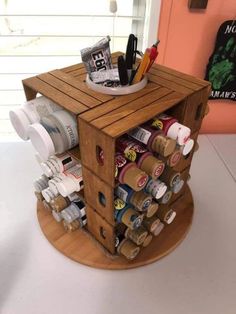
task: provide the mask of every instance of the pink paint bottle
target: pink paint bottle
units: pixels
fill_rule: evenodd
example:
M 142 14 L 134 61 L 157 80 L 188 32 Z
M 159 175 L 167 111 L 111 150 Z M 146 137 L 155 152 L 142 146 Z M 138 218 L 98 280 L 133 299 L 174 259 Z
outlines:
M 158 178 L 162 173 L 164 169 L 165 165 L 163 161 L 158 159 L 154 157 L 152 153 L 148 151 L 145 147 L 136 141 L 124 136 L 116 140 L 116 147 L 118 151 L 124 154 L 126 158 L 133 162 L 136 162 L 137 165 L 140 169 L 144 171 L 150 176 L 154 179 Z
M 152 126 L 159 129 L 163 131 L 165 135 L 172 139 L 176 140 L 179 145 L 184 145 L 188 140 L 190 136 L 191 132 L 191 130 L 187 127 L 177 121 L 178 120 L 166 114 L 162 114 L 153 119 Z
M 121 184 L 126 184 L 134 190 L 139 191 L 144 188 L 148 180 L 148 176 L 145 172 L 138 168 L 136 164 L 133 162 L 128 161 L 122 153 L 116 153 L 115 156 L 115 165 L 116 167 L 115 176 Z

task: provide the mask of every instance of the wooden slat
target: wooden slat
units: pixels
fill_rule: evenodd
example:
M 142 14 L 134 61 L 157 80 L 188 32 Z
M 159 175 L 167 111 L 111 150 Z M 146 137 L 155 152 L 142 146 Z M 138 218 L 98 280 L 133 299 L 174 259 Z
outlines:
M 207 81 L 204 80 L 193 76 L 185 73 L 180 72 L 171 68 L 167 67 L 163 65 L 157 64 L 153 64 L 152 68 L 163 71 L 177 77 L 181 77 L 182 78 L 193 82 L 201 86 L 205 86 L 207 85 Z
M 124 105 L 141 97 L 160 87 L 158 84 L 150 83 L 148 83 L 146 87 L 139 91 L 135 93 L 130 94 L 116 97 L 112 100 L 106 103 L 101 105 L 95 109 L 89 111 L 87 115 L 83 115 L 81 116 L 84 120 L 89 121 L 91 121 L 95 119 L 100 117 L 100 116 L 105 114 Z
M 73 77 L 74 82 L 78 83 L 80 87 L 80 90 L 82 90 L 89 94 L 91 96 L 101 101 L 101 102 L 105 102 L 113 99 L 114 97 L 115 96 L 99 93 L 89 88 L 88 87 L 85 81 L 86 77 L 85 73 L 80 75 L 76 77 Z M 72 76 L 71 72 L 69 75 L 70 76 Z
M 88 110 L 88 107 L 80 103 L 74 99 L 66 95 L 57 89 L 49 85 L 41 80 L 37 77 L 33 77 L 22 81 L 23 85 L 27 86 L 27 89 L 31 88 L 31 89 L 40 93 L 63 107 L 68 110 L 76 114 L 79 114 L 83 112 Z
M 141 124 L 150 119 L 154 116 L 166 110 L 172 106 L 176 104 L 185 98 L 182 94 L 175 92 L 174 92 L 170 94 L 149 105 L 122 119 L 122 121 L 118 121 L 104 128 L 103 131 L 104 132 L 110 136 L 115 137 L 117 137 L 125 133 L 136 126 Z
M 70 72 L 84 67 L 83 63 L 80 63 L 76 64 L 66 67 L 59 69 L 62 71 L 66 73 L 70 73 Z
M 49 73 L 52 74 L 52 75 L 69 84 L 84 93 L 84 97 L 85 97 L 88 99 L 95 99 L 94 105 L 97 105 L 101 103 L 102 102 L 110 100 L 114 98 L 113 96 L 101 94 L 94 91 L 87 87 L 87 85 L 82 83 L 81 82 L 70 75 L 66 74 L 59 70 L 56 70 Z M 86 105 L 92 107 L 89 102 L 86 102 Z
M 72 98 L 76 100 L 80 103 L 85 105 L 89 108 L 99 104 L 101 102 L 96 99 L 84 93 L 76 88 L 61 80 L 54 76 L 49 73 L 45 73 L 43 74 L 37 76 L 37 77 L 46 83 L 55 88 L 59 90 Z
M 178 84 L 172 81 L 164 79 L 164 78 L 154 75 L 150 73 L 148 73 L 148 77 L 149 81 L 154 82 L 164 87 L 170 88 L 171 89 L 174 91 L 175 91 L 184 95 L 188 95 L 192 93 L 194 91 L 188 88 Z
M 176 77 L 166 72 L 158 70 L 155 68 L 151 68 L 150 71 L 151 74 L 161 77 L 168 80 L 172 82 L 174 82 L 178 84 L 188 88 L 194 91 L 196 91 L 202 88 L 200 85 L 188 80 L 184 79 L 180 77 Z
M 172 92 L 168 89 L 164 87 L 162 87 L 149 93 L 133 101 L 128 104 L 110 112 L 103 116 L 94 120 L 90 123 L 98 128 L 103 128 L 129 115 L 142 108 L 147 106 L 155 101 L 158 101 L 158 99 Z

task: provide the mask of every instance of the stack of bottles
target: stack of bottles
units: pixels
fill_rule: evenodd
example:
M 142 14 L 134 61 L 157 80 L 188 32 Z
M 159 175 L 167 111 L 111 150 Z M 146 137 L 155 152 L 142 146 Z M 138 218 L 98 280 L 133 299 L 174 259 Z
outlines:
M 52 215 L 57 222 L 62 222 L 65 229 L 69 232 L 85 226 L 87 222 L 85 208 L 85 203 L 82 196 L 77 193 L 83 189 L 82 170 L 80 162 L 76 160 L 66 153 L 67 150 L 78 145 L 78 136 L 76 116 L 62 108 L 46 97 L 41 96 L 27 102 L 15 110 L 10 111 L 9 115 L 13 126 L 18 135 L 24 140 L 30 140 L 37 152 L 37 159 L 43 171 L 43 175 L 34 182 L 35 194 L 38 200 L 42 201 L 44 208 L 52 213 Z
M 116 242 L 117 252 L 129 259 L 134 259 L 143 247 L 149 246 L 154 236 L 158 236 L 166 225 L 171 224 L 174 220 L 176 216 L 176 210 L 170 206 L 172 195 L 177 194 L 181 191 L 185 183 L 180 174 L 173 169 L 181 160 L 185 156 L 189 154 L 194 145 L 194 141 L 190 138 L 191 130 L 187 127 L 179 123 L 175 118 L 163 114 L 144 124 L 132 130 L 116 140 L 116 177 L 120 184 L 115 188 L 114 211 L 115 219 L 117 224 L 116 231 Z
M 115 177 L 117 184 L 114 193 L 114 215 L 116 223 L 116 241 L 117 253 L 131 260 L 135 258 L 143 247 L 149 246 L 154 236 L 158 236 L 165 226 L 173 222 L 176 216 L 176 210 L 170 206 L 172 195 L 179 193 L 185 184 L 180 173 L 173 169 L 181 160 L 189 154 L 194 145 L 194 141 L 190 138 L 191 130 L 187 127 L 181 124 L 174 118 L 165 114 L 161 114 L 150 121 L 134 129 L 116 140 L 115 169 Z M 37 152 L 36 157 L 44 174 L 34 182 L 35 195 L 43 204 L 45 209 L 49 211 L 57 222 L 62 223 L 67 232 L 71 232 L 86 225 L 87 221 L 85 203 L 82 196 L 78 193 L 83 189 L 82 167 L 80 161 L 76 160 L 68 154 L 67 150 L 78 145 L 78 131 L 76 116 L 62 108 L 44 96 L 40 96 L 26 103 L 22 106 L 10 112 L 10 119 L 18 135 L 24 140 L 30 139 Z M 101 150 L 99 158 L 103 162 L 103 151 Z

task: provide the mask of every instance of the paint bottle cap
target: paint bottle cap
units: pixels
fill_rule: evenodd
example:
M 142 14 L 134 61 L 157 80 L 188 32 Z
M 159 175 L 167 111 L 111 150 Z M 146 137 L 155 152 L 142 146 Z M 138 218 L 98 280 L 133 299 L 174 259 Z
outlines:
M 141 245 L 144 241 L 146 237 L 148 234 L 147 230 L 144 227 L 140 226 L 140 227 L 134 230 L 127 228 L 125 232 L 125 237 L 130 239 L 138 245 Z
M 154 179 L 158 178 L 162 173 L 165 167 L 165 166 L 164 162 L 154 157 L 151 153 L 147 153 L 146 156 L 142 156 L 144 157 L 140 159 L 139 164 L 140 169 L 144 171 L 150 176 Z
M 169 128 L 167 132 L 167 136 L 171 138 L 176 140 L 179 145 L 183 145 L 186 143 L 190 136 L 191 132 L 191 130 L 187 127 L 177 122 L 174 122 Z
M 159 202 L 162 204 L 167 204 L 170 200 L 172 196 L 172 194 L 173 194 L 171 190 L 170 190 L 166 191 L 166 192 L 160 200 Z
M 79 180 L 77 185 L 74 180 L 70 177 L 64 177 L 62 181 L 57 184 L 57 187 L 59 192 L 62 196 L 66 197 L 74 192 L 79 190 Z
M 66 208 L 70 203 L 69 200 L 61 195 L 56 196 L 54 199 L 53 198 L 50 202 L 51 207 L 57 212 L 59 212 Z
M 29 137 L 33 146 L 42 158 L 44 160 L 46 160 L 51 156 L 55 154 L 55 148 L 52 140 L 49 134 L 43 126 L 39 123 L 33 123 L 35 124 L 29 126 L 28 131 Z
M 143 220 L 143 215 L 139 215 L 139 213 L 133 209 L 131 208 L 127 208 L 122 215 L 121 220 L 126 226 L 133 230 L 134 229 L 139 228 Z
M 42 194 L 44 198 L 48 203 L 58 195 L 58 192 L 56 195 L 49 187 L 45 189 L 42 191 Z
M 138 191 L 144 188 L 148 180 L 148 176 L 146 173 L 139 169 L 134 165 L 134 166 L 128 168 L 123 177 L 123 182 L 132 188 L 133 190 Z
M 148 231 L 153 232 L 159 224 L 160 223 L 160 219 L 155 216 L 150 217 L 152 218 L 148 218 L 144 219 L 143 224 Z
M 139 247 L 132 242 L 131 240 L 127 239 L 123 239 L 119 245 L 117 249 L 118 254 L 120 254 L 124 255 L 127 259 L 132 260 L 137 256 L 140 251 L 140 247 Z
M 147 247 L 151 242 L 153 238 L 152 234 L 150 233 L 149 233 L 142 244 L 143 247 Z
M 168 157 L 167 161 L 167 165 L 170 167 L 175 167 L 180 161 L 182 157 L 182 155 L 179 149 L 177 149 Z
M 164 224 L 160 222 L 157 226 L 153 231 L 154 232 L 152 232 L 154 236 L 158 236 L 164 228 L 166 226 Z
M 59 213 L 54 210 L 52 210 L 52 214 L 54 218 L 57 222 L 61 222 L 62 218 L 60 214 L 61 213 Z
M 150 218 L 151 217 L 157 212 L 159 207 L 158 203 L 153 201 L 148 208 L 146 213 L 146 217 Z
M 168 224 L 172 223 L 176 216 L 176 212 L 170 209 L 166 214 L 165 218 L 165 222 Z
M 24 140 L 28 140 L 29 139 L 28 132 L 29 127 L 31 123 L 31 122 L 28 117 L 25 113 L 21 108 L 17 108 L 17 109 L 12 110 L 9 112 L 9 116 L 11 123 L 19 137 Z
M 185 182 L 183 181 L 185 180 L 181 180 L 178 182 L 174 185 L 173 184 L 172 191 L 174 194 L 178 194 L 181 190 L 183 187 Z
M 148 192 L 150 192 L 153 197 L 157 199 L 160 199 L 165 193 L 167 189 L 167 187 L 164 182 L 162 182 L 159 180 L 155 180 L 150 183 L 150 186 L 147 185 L 147 188 Z M 150 189 L 148 189 L 149 186 Z
M 132 205 L 140 211 L 146 211 L 150 205 L 152 201 L 152 197 L 144 192 L 142 191 L 137 191 L 139 192 L 134 192 L 131 197 L 130 202 Z
M 158 134 L 153 142 L 152 147 L 154 151 L 165 157 L 169 156 L 174 151 L 176 146 L 176 142 L 175 140 L 160 134 L 159 136 Z
M 193 148 L 194 144 L 194 140 L 192 139 L 188 139 L 186 143 L 181 147 L 182 154 L 185 156 L 189 154 Z

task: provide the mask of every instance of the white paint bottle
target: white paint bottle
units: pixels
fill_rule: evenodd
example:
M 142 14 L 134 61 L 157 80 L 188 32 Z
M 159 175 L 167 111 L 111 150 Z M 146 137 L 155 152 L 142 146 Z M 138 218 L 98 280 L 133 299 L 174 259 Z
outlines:
M 46 161 L 51 156 L 57 154 L 61 154 L 71 148 L 75 147 L 78 143 L 79 138 L 78 137 L 77 123 L 75 115 L 65 110 L 58 110 L 47 116 L 42 118 L 39 123 L 35 123 L 29 126 L 28 133 L 32 144 L 43 160 Z
M 18 108 L 14 109 L 9 112 L 9 117 L 13 127 L 20 138 L 24 140 L 29 140 L 28 129 L 31 124 L 39 122 L 42 117 L 47 116 L 56 111 L 63 109 L 45 96 L 41 96 L 26 102 Z

